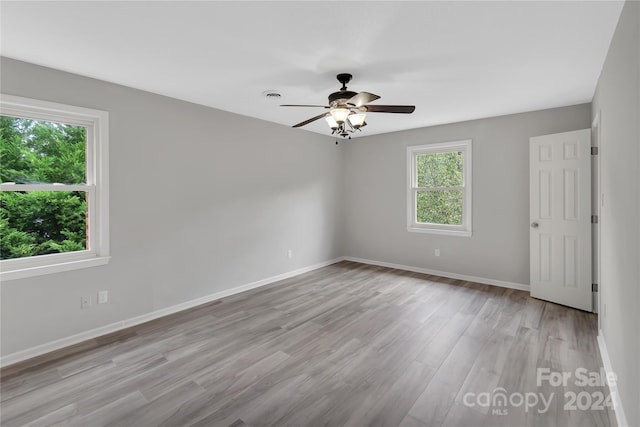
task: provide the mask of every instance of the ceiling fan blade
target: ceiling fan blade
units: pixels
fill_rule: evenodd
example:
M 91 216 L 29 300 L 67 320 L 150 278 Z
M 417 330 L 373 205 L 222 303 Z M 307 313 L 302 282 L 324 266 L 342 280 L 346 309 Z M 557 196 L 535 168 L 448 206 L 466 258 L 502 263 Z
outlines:
M 400 113 L 409 114 L 414 112 L 416 106 L 402 105 L 366 105 L 367 112 L 395 113 Z
M 328 116 L 331 113 L 324 113 L 317 116 L 316 116 L 304 121 L 293 126 L 291 127 L 296 128 L 301 127 L 313 122 L 324 117 Z
M 286 104 L 282 104 L 281 107 L 312 107 L 325 108 L 329 108 L 328 106 L 318 105 L 304 105 Z
M 355 106 L 356 107 L 360 107 L 378 99 L 380 99 L 380 96 L 371 93 L 365 92 L 360 92 L 348 100 L 347 103 Z

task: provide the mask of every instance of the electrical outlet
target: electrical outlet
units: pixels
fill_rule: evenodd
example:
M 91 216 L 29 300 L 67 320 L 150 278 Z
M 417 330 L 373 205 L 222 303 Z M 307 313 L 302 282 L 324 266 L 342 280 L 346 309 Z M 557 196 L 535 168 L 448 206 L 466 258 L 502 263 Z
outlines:
M 98 294 L 97 303 L 99 304 L 103 304 L 108 303 L 108 291 L 106 290 L 102 290 L 104 291 L 99 291 Z
M 293 257 L 293 252 L 290 248 L 288 251 L 288 259 L 292 259 Z
M 92 306 L 92 300 L 91 296 L 82 296 L 81 299 L 81 309 L 86 309 Z
M 435 249 L 435 256 L 438 257 L 440 256 L 440 249 Z

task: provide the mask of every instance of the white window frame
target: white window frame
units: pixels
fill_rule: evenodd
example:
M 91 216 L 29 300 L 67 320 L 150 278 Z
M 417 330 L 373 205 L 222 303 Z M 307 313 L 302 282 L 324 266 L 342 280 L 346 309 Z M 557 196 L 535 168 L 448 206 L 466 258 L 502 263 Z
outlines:
M 408 179 L 407 192 L 407 231 L 414 232 L 466 237 L 472 237 L 472 139 L 407 147 L 407 175 Z M 463 159 L 463 181 L 462 186 L 450 187 L 422 188 L 417 186 L 418 181 L 417 160 L 418 156 L 426 154 L 444 153 L 447 152 L 461 152 Z M 462 190 L 463 194 L 462 201 L 462 225 L 457 225 L 426 223 L 417 222 L 417 195 L 419 191 L 448 190 Z
M 88 250 L 55 254 L 41 255 L 0 261 L 0 277 L 2 281 L 17 279 L 108 264 L 109 260 L 109 228 L 108 146 L 109 114 L 105 111 L 67 105 L 9 95 L 0 94 L 0 115 L 19 117 L 56 122 L 87 127 L 87 147 L 86 151 L 87 171 L 86 184 L 69 185 L 65 184 L 22 184 L 4 183 L 0 184 L 0 191 L 82 191 L 88 194 Z

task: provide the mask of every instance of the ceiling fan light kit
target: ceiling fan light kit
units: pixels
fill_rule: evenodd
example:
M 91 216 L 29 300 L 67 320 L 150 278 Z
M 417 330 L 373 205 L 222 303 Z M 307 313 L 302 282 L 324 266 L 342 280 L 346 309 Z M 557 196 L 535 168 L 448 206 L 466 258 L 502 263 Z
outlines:
M 361 113 L 351 112 L 351 113 L 347 118 L 350 124 L 353 128 L 358 129 L 364 126 L 366 115 L 365 113 Z
M 335 108 L 331 108 L 330 113 L 334 120 L 339 124 L 344 124 L 344 123 L 351 112 L 348 108 L 340 107 L 333 107 Z
M 325 118 L 329 126 L 332 130 L 335 130 L 339 128 L 339 126 L 335 119 L 330 115 Z
M 295 107 L 317 107 L 329 109 L 329 112 L 313 117 L 295 125 L 293 127 L 302 127 L 319 119 L 325 118 L 333 134 L 339 135 L 344 138 L 366 126 L 365 118 L 367 112 L 395 113 L 411 114 L 415 110 L 415 106 L 404 105 L 368 105 L 381 97 L 367 92 L 355 92 L 347 90 L 346 84 L 350 82 L 352 75 L 347 73 L 343 73 L 336 76 L 338 80 L 342 85 L 340 90 L 329 95 L 329 106 L 311 105 L 293 105 L 289 104 L 280 106 Z

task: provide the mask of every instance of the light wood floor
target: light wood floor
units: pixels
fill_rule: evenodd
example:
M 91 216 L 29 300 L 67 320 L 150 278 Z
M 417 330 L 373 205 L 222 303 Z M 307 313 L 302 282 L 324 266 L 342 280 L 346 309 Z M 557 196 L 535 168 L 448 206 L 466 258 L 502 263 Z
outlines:
M 362 426 L 369 425 L 413 427 L 436 426 L 610 426 L 616 422 L 608 410 L 564 410 L 566 392 L 609 393 L 603 387 L 578 387 L 572 378 L 566 386 L 536 385 L 536 368 L 573 372 L 579 367 L 598 372 L 601 364 L 596 342 L 596 315 L 529 298 L 525 292 L 349 262 L 341 262 L 261 289 L 239 294 L 2 370 L 1 401 L 1 426 L 41 425 L 116 426 Z M 542 393 L 553 400 L 544 414 L 542 402 L 526 411 L 516 396 L 514 406 L 470 406 L 482 392 L 487 396 L 501 386 L 508 398 L 517 393 Z

